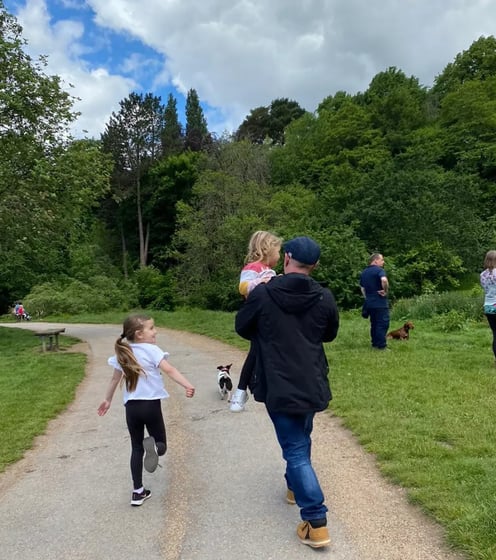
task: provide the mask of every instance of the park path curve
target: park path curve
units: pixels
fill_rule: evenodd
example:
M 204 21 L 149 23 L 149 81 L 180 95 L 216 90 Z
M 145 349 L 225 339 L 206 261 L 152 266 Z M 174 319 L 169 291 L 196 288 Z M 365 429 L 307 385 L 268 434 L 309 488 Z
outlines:
M 313 550 L 298 543 L 294 531 L 299 518 L 297 507 L 285 504 L 282 457 L 263 406 L 249 399 L 245 413 L 231 414 L 225 401 L 221 401 L 216 390 L 216 366 L 232 362 L 236 382 L 245 353 L 206 337 L 160 328 L 156 343 L 170 353 L 170 361 L 196 385 L 196 397 L 186 400 L 182 388 L 165 379 L 171 398 L 163 402 L 169 448 L 160 468 L 152 475 L 145 472 L 144 483 L 154 494 L 141 508 L 130 507 L 129 443 L 120 392 L 116 392 L 110 411 L 101 419 L 96 412 L 112 373 L 106 362 L 121 328 L 115 325 L 66 325 L 34 322 L 4 326 L 33 329 L 64 326 L 67 334 L 86 341 L 77 348 L 88 353 L 87 373 L 71 406 L 52 422 L 25 457 L 0 476 L 0 547 L 2 560 L 234 560 L 299 560 L 322 558 L 337 560 L 459 560 L 463 557 L 447 549 L 441 529 L 407 501 L 403 490 L 385 481 L 378 472 L 373 457 L 363 451 L 351 434 L 329 412 L 317 415 L 314 432 L 313 459 L 326 496 L 332 545 L 327 549 Z

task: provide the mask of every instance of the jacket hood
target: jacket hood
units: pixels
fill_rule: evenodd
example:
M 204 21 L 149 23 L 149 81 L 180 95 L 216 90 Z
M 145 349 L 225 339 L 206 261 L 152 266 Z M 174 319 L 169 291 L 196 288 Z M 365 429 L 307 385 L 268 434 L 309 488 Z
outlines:
M 267 293 L 276 304 L 284 311 L 291 314 L 298 314 L 314 305 L 323 298 L 323 289 L 317 282 L 307 275 L 298 273 L 289 273 L 275 278 L 266 284 Z

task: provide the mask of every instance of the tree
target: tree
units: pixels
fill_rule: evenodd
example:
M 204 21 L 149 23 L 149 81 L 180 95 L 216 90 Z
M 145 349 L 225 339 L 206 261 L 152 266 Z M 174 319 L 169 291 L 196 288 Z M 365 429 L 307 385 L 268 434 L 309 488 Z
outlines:
M 389 69 L 376 75 L 371 82 L 368 89 L 361 98 L 366 105 L 371 119 L 372 125 L 381 131 L 393 155 L 404 150 L 409 141 L 409 137 L 412 132 L 426 123 L 427 119 L 426 102 L 427 94 L 426 89 L 420 86 L 417 78 L 413 77 L 408 78 L 404 73 L 394 67 L 390 67 Z
M 162 141 L 164 126 L 164 110 L 159 97 L 148 94 L 131 93 L 128 97 L 120 102 L 120 109 L 118 113 L 113 112 L 102 136 L 102 143 L 104 151 L 112 155 L 114 162 L 113 184 L 114 196 L 118 202 L 130 197 L 135 201 L 139 244 L 139 262 L 142 267 L 147 265 L 149 233 L 149 223 L 145 224 L 143 220 L 143 205 L 142 180 L 144 175 L 162 154 Z M 125 243 L 124 224 L 121 222 L 121 231 L 124 256 L 127 252 Z
M 4 311 L 8 303 L 15 297 L 22 297 L 42 274 L 57 271 L 57 247 L 53 224 L 58 211 L 57 187 L 53 182 L 43 186 L 38 182 L 37 171 L 42 168 L 47 169 L 60 152 L 65 149 L 65 143 L 69 137 L 68 127 L 78 114 L 72 111 L 73 99 L 67 92 L 63 91 L 60 78 L 45 74 L 46 60 L 43 56 L 33 61 L 24 51 L 27 42 L 22 38 L 22 29 L 0 1 L 0 238 L 0 311 Z
M 234 135 L 238 141 L 247 140 L 254 144 L 263 144 L 269 136 L 270 118 L 269 109 L 266 107 L 258 107 L 251 110 L 249 115 L 244 120 Z
M 177 155 L 182 151 L 184 143 L 182 132 L 182 127 L 178 119 L 177 106 L 177 100 L 169 93 L 167 104 L 164 113 L 164 125 L 162 135 L 162 150 L 164 156 Z
M 456 166 L 463 172 L 477 173 L 484 178 L 496 181 L 496 122 L 494 116 L 496 112 L 496 75 L 483 81 L 473 80 L 465 82 L 457 89 L 447 94 L 440 105 L 439 123 L 442 128 L 445 144 L 443 162 L 447 168 L 451 169 Z
M 203 111 L 201 107 L 198 95 L 195 89 L 190 89 L 187 95 L 185 111 L 186 115 L 185 147 L 190 149 L 193 151 L 201 151 L 206 145 L 210 143 L 210 136 L 208 131 L 207 124 Z
M 168 247 L 177 225 L 177 205 L 180 201 L 186 203 L 190 201 L 192 189 L 198 177 L 200 164 L 206 158 L 201 153 L 189 151 L 160 160 L 150 171 L 147 178 L 154 186 L 146 211 L 146 216 L 153 225 L 150 237 L 150 252 L 153 264 L 162 267 L 168 262 Z
M 369 172 L 389 157 L 383 136 L 372 124 L 371 115 L 367 108 L 358 104 L 353 99 L 349 98 L 334 106 L 328 98 L 326 105 L 320 106 L 317 115 L 306 114 L 291 123 L 285 131 L 285 145 L 272 152 L 273 180 L 278 184 L 298 182 L 318 190 L 329 183 L 329 176 L 337 165 L 345 165 L 357 169 L 360 173 Z M 347 186 L 352 189 L 353 184 Z
M 223 142 L 215 141 L 208 153 L 208 166 L 215 170 L 221 171 L 235 177 L 242 183 L 253 181 L 259 184 L 268 184 L 270 180 L 270 171 L 269 160 L 270 148 L 264 145 L 252 144 L 247 141 L 231 142 Z
M 173 255 L 178 263 L 175 270 L 179 294 L 187 304 L 212 309 L 234 310 L 239 304 L 239 294 L 236 287 L 246 250 L 246 245 L 250 235 L 257 229 L 267 229 L 265 220 L 270 191 L 268 185 L 259 185 L 253 182 L 242 183 L 234 177 L 222 172 L 207 170 L 200 175 L 193 188 L 192 197 L 189 204 L 178 202 L 178 224 L 172 245 Z
M 273 144 L 284 144 L 284 132 L 287 126 L 292 122 L 298 119 L 305 114 L 305 110 L 301 108 L 296 101 L 285 98 L 280 98 L 272 101 L 269 110 L 270 119 L 269 124 L 269 136 L 272 140 Z
M 45 148 L 58 145 L 62 137 L 67 138 L 68 125 L 79 115 L 72 111 L 74 98 L 62 90 L 60 77 L 56 76 L 47 76 L 44 71 L 47 63 L 45 56 L 34 61 L 23 50 L 27 43 L 22 37 L 22 29 L 13 16 L 7 13 L 0 1 L 0 138 L 28 136 Z
M 496 75 L 496 40 L 494 36 L 484 37 L 481 36 L 478 40 L 474 41 L 468 50 L 464 51 L 456 56 L 454 62 L 448 64 L 445 68 L 442 73 L 437 76 L 429 94 L 439 100 L 443 99 L 445 95 L 457 89 L 461 85 L 468 81 L 475 80 L 485 80 Z
M 272 101 L 269 107 L 260 107 L 253 109 L 240 126 L 237 131 L 235 136 L 237 140 L 248 140 L 253 143 L 260 144 L 270 140 L 272 144 L 276 144 L 280 145 L 284 144 L 284 132 L 287 126 L 292 122 L 305 114 L 305 110 L 301 108 L 297 102 L 286 98 L 280 98 Z

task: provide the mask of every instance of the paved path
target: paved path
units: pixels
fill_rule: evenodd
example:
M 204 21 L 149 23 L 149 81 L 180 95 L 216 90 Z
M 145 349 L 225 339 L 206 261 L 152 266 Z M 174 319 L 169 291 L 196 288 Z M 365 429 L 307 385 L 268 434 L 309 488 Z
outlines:
M 337 419 L 326 413 L 318 415 L 314 432 L 313 460 L 330 507 L 329 524 L 333 544 L 327 549 L 313 550 L 298 543 L 294 531 L 299 518 L 297 507 L 286 505 L 281 454 L 263 406 L 250 400 L 244 413 L 232 414 L 216 392 L 216 365 L 232 362 L 235 375 L 240 371 L 244 354 L 228 346 L 197 335 L 160 329 L 156 342 L 171 354 L 170 361 L 193 381 L 197 390 L 194 399 L 187 399 L 180 387 L 166 380 L 171 397 L 163 403 L 169 447 L 161 469 L 144 476 L 145 485 L 152 490 L 154 496 L 138 509 L 130 507 L 129 441 L 119 391 L 108 414 L 102 418 L 95 413 L 112 373 L 106 362 L 121 327 L 105 325 L 65 325 L 67 334 L 88 342 L 80 347 L 89 354 L 86 378 L 79 387 L 75 401 L 53 422 L 22 460 L 0 476 L 0 556 L 2 560 L 249 560 L 300 560 L 322 558 L 337 560 L 459 560 L 443 543 L 441 530 L 407 502 L 402 490 L 385 482 L 377 471 L 372 457 L 366 454 Z M 14 324 L 18 328 L 50 328 L 58 324 Z

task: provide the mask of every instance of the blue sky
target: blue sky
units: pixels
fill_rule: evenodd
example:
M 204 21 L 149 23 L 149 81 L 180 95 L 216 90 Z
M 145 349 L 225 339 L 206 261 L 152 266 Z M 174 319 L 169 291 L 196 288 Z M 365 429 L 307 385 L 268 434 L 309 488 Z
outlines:
M 71 93 L 81 99 L 75 107 L 82 114 L 74 128 L 75 135 L 99 137 L 111 113 L 119 110 L 119 102 L 133 91 L 160 94 L 164 105 L 170 92 L 177 99 L 179 116 L 184 121 L 184 97 L 191 87 L 198 92 L 210 130 L 218 134 L 234 131 L 254 107 L 268 106 L 273 99 L 285 97 L 295 100 L 307 110 L 313 111 L 324 98 L 341 90 L 352 94 L 365 89 L 376 74 L 392 65 L 417 78 L 428 87 L 446 65 L 478 38 L 496 33 L 496 3 L 492 0 L 62 0 L 4 0 L 5 7 L 22 24 L 30 55 L 48 55 L 48 73 L 60 75 L 65 83 L 74 85 Z

